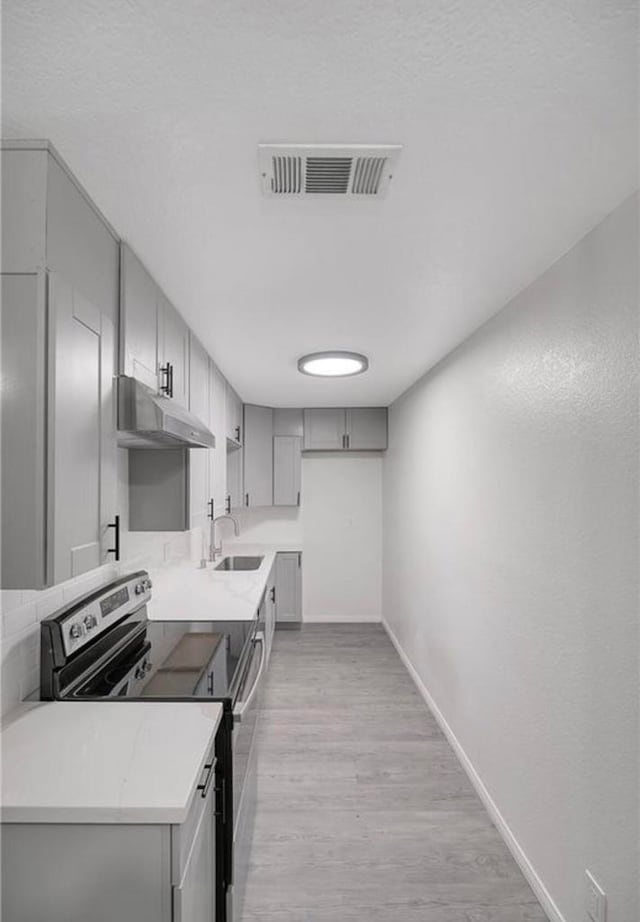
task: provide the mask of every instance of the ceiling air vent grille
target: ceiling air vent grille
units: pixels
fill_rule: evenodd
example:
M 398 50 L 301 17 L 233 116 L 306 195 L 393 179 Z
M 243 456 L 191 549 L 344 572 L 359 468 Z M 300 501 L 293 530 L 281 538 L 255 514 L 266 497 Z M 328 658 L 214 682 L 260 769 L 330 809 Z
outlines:
M 382 197 L 386 192 L 401 149 L 400 145 L 281 145 L 261 144 L 259 148 L 259 166 L 262 189 L 265 195 L 279 197 L 327 195 L 353 197 Z

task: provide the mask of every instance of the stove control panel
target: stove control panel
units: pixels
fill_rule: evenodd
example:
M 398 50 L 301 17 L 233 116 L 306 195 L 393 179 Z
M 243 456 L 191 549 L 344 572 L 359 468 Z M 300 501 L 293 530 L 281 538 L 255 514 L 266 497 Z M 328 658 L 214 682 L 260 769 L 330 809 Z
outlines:
M 121 619 L 149 601 L 151 597 L 152 581 L 145 572 L 139 572 L 126 579 L 117 581 L 91 594 L 74 606 L 65 617 L 64 613 L 59 618 L 66 655 L 74 653 Z

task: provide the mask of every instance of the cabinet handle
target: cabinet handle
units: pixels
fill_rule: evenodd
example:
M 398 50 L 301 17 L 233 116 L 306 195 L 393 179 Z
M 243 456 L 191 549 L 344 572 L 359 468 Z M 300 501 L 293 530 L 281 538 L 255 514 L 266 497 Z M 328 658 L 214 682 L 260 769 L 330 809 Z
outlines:
M 345 446 L 347 450 L 350 449 L 350 435 L 346 433 L 345 438 L 346 446 Z
M 229 494 L 226 498 L 226 503 L 225 505 L 226 513 L 229 514 L 231 513 L 231 497 Z
M 116 515 L 113 523 L 109 523 L 107 527 L 115 529 L 114 547 L 107 550 L 107 554 L 114 554 L 115 561 L 120 561 L 120 516 Z
M 167 396 L 171 397 L 171 365 L 167 362 L 166 364 L 160 367 L 160 371 L 163 378 L 163 382 L 159 390 Z
M 215 759 L 213 762 L 205 764 L 204 769 L 207 773 L 202 783 L 198 784 L 197 788 L 201 793 L 201 797 L 205 799 L 214 776 L 214 771 Z
M 343 450 L 346 449 L 346 436 L 344 433 L 342 436 L 342 448 Z
M 169 395 L 172 399 L 174 395 L 174 366 L 170 362 L 169 367 Z
M 239 426 L 235 427 L 236 437 L 236 439 L 239 443 L 241 440 L 241 428 L 242 427 Z
M 208 675 L 207 688 L 208 695 L 213 696 L 214 692 L 214 674 L 212 670 Z
M 214 500 L 212 497 L 207 503 L 209 511 L 208 512 L 208 518 L 211 520 L 215 519 L 214 518 Z
M 270 595 L 272 603 L 276 603 L 276 588 L 274 585 L 271 590 L 271 594 Z
M 297 558 L 298 556 L 298 568 L 301 568 L 301 553 L 298 553 Z
M 250 503 L 249 493 L 246 493 L 245 496 L 245 504 L 247 507 L 251 504 Z
M 301 501 L 301 495 L 299 490 L 297 493 L 297 500 L 296 504 L 299 508 Z

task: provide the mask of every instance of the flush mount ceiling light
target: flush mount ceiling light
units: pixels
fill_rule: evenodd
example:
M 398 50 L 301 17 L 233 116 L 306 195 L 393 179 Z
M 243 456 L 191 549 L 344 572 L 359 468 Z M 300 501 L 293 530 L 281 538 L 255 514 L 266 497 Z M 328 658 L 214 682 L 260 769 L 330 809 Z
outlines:
M 298 370 L 302 373 L 313 376 L 330 377 L 343 377 L 361 374 L 368 369 L 368 359 L 364 355 L 352 352 L 342 351 L 326 351 L 306 355 L 298 360 Z

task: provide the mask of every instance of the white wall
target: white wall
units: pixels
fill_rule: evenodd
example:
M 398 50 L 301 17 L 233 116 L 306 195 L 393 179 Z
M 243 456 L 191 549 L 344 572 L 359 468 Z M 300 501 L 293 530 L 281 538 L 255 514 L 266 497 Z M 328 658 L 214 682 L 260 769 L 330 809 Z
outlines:
M 238 516 L 241 528 L 240 542 L 274 542 L 303 548 L 303 616 L 305 621 L 379 621 L 381 617 L 382 531 L 382 455 L 354 452 L 347 455 L 336 453 L 311 453 L 303 455 L 302 472 L 302 509 L 259 509 L 242 511 Z
M 609 895 L 609 922 L 633 922 L 638 919 L 638 377 L 637 199 L 625 204 L 393 405 L 390 416 L 390 447 L 384 463 L 384 613 L 393 633 L 566 922 L 584 922 L 584 868 L 589 868 Z

